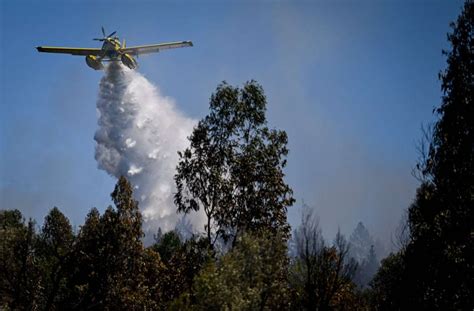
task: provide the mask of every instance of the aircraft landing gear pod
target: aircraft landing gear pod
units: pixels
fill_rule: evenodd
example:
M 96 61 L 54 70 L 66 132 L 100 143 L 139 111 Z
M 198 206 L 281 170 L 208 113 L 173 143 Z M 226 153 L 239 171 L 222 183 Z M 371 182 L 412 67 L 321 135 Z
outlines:
M 102 70 L 104 67 L 100 60 L 96 56 L 92 55 L 87 55 L 86 58 L 86 62 L 88 66 L 96 70 Z
M 131 69 L 133 69 L 137 68 L 137 64 L 136 60 L 130 55 L 128 54 L 122 54 L 121 59 L 122 63 L 126 66 Z

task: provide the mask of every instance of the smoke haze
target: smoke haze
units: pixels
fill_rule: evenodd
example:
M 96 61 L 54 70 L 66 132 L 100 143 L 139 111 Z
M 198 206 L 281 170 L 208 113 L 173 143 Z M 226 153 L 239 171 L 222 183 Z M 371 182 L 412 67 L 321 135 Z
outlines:
M 159 89 L 150 83 L 144 76 L 117 63 L 112 62 L 105 70 L 105 74 L 100 83 L 97 105 L 99 116 L 98 123 L 99 127 L 95 134 L 96 148 L 95 155 L 99 168 L 118 178 L 122 175 L 127 177 L 134 187 L 134 193 L 144 217 L 144 232 L 156 232 L 159 226 L 165 231 L 173 229 L 179 219 L 173 200 L 173 196 L 175 191 L 173 178 L 178 160 L 177 152 L 184 149 L 188 144 L 187 138 L 191 133 L 195 121 L 182 115 L 177 109 L 172 99 L 161 95 Z M 191 214 L 190 221 L 194 228 L 202 229 L 203 217 L 199 214 Z

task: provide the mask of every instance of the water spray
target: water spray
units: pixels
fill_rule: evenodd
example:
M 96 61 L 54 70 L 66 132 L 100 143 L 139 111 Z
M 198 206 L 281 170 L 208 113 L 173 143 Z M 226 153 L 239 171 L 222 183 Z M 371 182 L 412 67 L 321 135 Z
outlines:
M 178 111 L 172 99 L 162 95 L 157 87 L 152 84 L 142 75 L 136 71 L 131 70 L 116 62 L 112 62 L 105 70 L 105 76 L 100 80 L 99 97 L 97 103 L 97 108 L 99 113 L 98 128 L 93 139 L 97 142 L 95 156 L 99 167 L 114 177 L 126 176 L 133 185 L 135 198 L 139 201 L 139 205 L 144 217 L 144 232 L 156 232 L 159 226 L 164 231 L 172 230 L 181 216 L 177 214 L 173 199 L 175 188 L 173 177 L 178 160 L 177 152 L 186 148 L 188 144 L 187 138 L 191 133 L 196 121 L 186 117 Z M 195 213 L 188 216 L 194 228 L 202 229 L 204 220 L 203 215 Z

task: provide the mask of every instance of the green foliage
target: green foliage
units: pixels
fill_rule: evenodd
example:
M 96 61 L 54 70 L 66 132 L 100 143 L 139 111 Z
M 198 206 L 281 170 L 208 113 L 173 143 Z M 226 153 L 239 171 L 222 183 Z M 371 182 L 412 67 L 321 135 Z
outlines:
M 196 278 L 193 287 L 194 296 L 186 295 L 179 300 L 175 302 L 175 308 L 194 310 L 271 310 L 288 309 L 290 303 L 287 284 L 287 248 L 280 234 L 261 233 L 257 235 L 244 234 L 240 236 L 235 247 L 216 262 L 210 262 Z
M 161 228 L 155 238 L 156 243 L 152 246 L 153 250 L 160 254 L 161 259 L 166 263 L 168 263 L 174 254 L 182 247 L 182 243 L 180 237 L 178 233 L 174 231 L 170 231 L 162 235 Z
M 1 232 L 3 233 L 7 232 L 5 231 L 11 229 L 16 229 L 24 227 L 24 222 L 23 217 L 20 211 L 18 210 L 1 210 L 0 213 L 0 230 L 5 230 Z
M 245 84 L 242 89 L 232 87 L 224 82 L 211 97 L 209 114 L 199 122 L 189 139 L 191 144 L 185 151 L 179 153 L 180 158 L 175 179 L 177 187 L 175 202 L 180 212 L 188 212 L 201 209 L 205 212 L 208 221 L 205 228 L 210 246 L 219 237 L 235 242 L 236 237 L 243 232 L 264 229 L 274 232 L 281 231 L 290 233 L 286 218 L 287 207 L 293 205 L 292 189 L 283 181 L 287 153 L 287 136 L 284 131 L 270 130 L 266 124 L 266 98 L 260 85 L 252 81 Z
M 169 285 L 164 283 L 165 279 L 163 275 L 166 271 L 166 266 L 162 262 L 158 253 L 147 247 L 142 254 L 142 260 L 143 268 L 142 272 L 144 279 L 142 286 L 144 289 L 145 295 L 140 299 L 142 300 L 139 304 L 139 309 L 162 310 L 166 309 L 166 303 L 163 288 Z
M 146 273 L 156 278 L 161 266 L 161 262 L 158 254 L 154 255 L 151 251 L 146 252 L 141 241 L 143 234 L 141 227 L 142 221 L 137 202 L 133 200 L 131 184 L 122 176 L 111 195 L 117 209 L 109 207 L 101 217 L 96 210 L 92 210 L 89 214 L 84 225 L 79 233 L 75 253 L 74 271 L 71 285 L 76 289 L 74 308 L 115 309 L 136 309 L 146 307 L 150 308 L 156 305 L 149 298 L 155 294 L 150 291 L 150 285 L 145 274 Z
M 213 254 L 209 249 L 209 245 L 206 239 L 196 237 L 183 242 L 179 248 L 175 249 L 171 257 L 166 263 L 166 268 L 163 273 L 162 278 L 164 285 L 162 290 L 164 302 L 168 307 L 171 302 L 177 299 L 185 293 L 191 293 L 193 281 L 196 276 L 206 264 L 212 260 Z M 166 286 L 166 284 L 174 284 L 171 286 Z
M 74 237 L 71 226 L 68 219 L 55 206 L 45 218 L 43 227 L 39 239 L 38 248 L 37 246 L 39 263 L 42 279 L 43 287 L 42 294 L 44 309 L 49 310 L 55 306 L 60 309 L 66 302 L 69 298 L 69 291 L 67 286 L 68 266 L 72 253 L 72 249 Z
M 35 223 L 30 220 L 26 225 L 21 214 L 17 209 L 13 211 L 0 211 L 0 306 L 5 306 L 14 309 L 33 309 L 38 308 L 41 288 L 40 283 L 40 273 L 36 256 L 36 246 L 38 242 L 38 237 L 35 231 Z

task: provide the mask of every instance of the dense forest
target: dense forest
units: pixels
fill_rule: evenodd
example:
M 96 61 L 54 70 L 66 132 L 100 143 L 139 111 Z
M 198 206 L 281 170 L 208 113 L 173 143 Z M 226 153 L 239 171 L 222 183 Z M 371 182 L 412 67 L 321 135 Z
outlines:
M 199 209 L 206 215 L 206 223 L 201 234 L 186 235 L 178 229 L 164 233 L 157 227 L 153 245 L 145 246 L 143 240 L 142 216 L 133 195 L 133 187 L 124 176 L 119 179 L 111 195 L 114 206 L 109 206 L 101 215 L 97 209 L 90 210 L 83 225 L 75 231 L 66 216 L 56 207 L 49 211 L 40 229 L 33 219 L 26 220 L 18 209 L 0 210 L 0 310 L 312 310 L 473 310 L 474 303 L 474 3 L 467 0 L 448 37 L 451 47 L 445 52 L 447 67 L 439 73 L 443 101 L 434 111 L 437 118 L 431 129 L 423 133 L 419 160 L 414 171 L 420 185 L 397 237 L 398 250 L 381 260 L 376 241 L 361 222 L 348 239 L 339 232 L 330 243 L 322 237 L 318 216 L 308 207 L 303 208 L 300 225 L 292 229 L 287 221 L 287 211 L 295 202 L 291 187 L 284 181 L 288 139 L 285 131 L 269 128 L 266 119 L 266 97 L 261 86 L 253 80 L 238 88 L 222 82 L 211 97 L 209 112 L 197 125 L 189 138 L 189 147 L 180 152 L 175 177 L 176 188 L 175 201 L 177 212 L 183 215 Z

